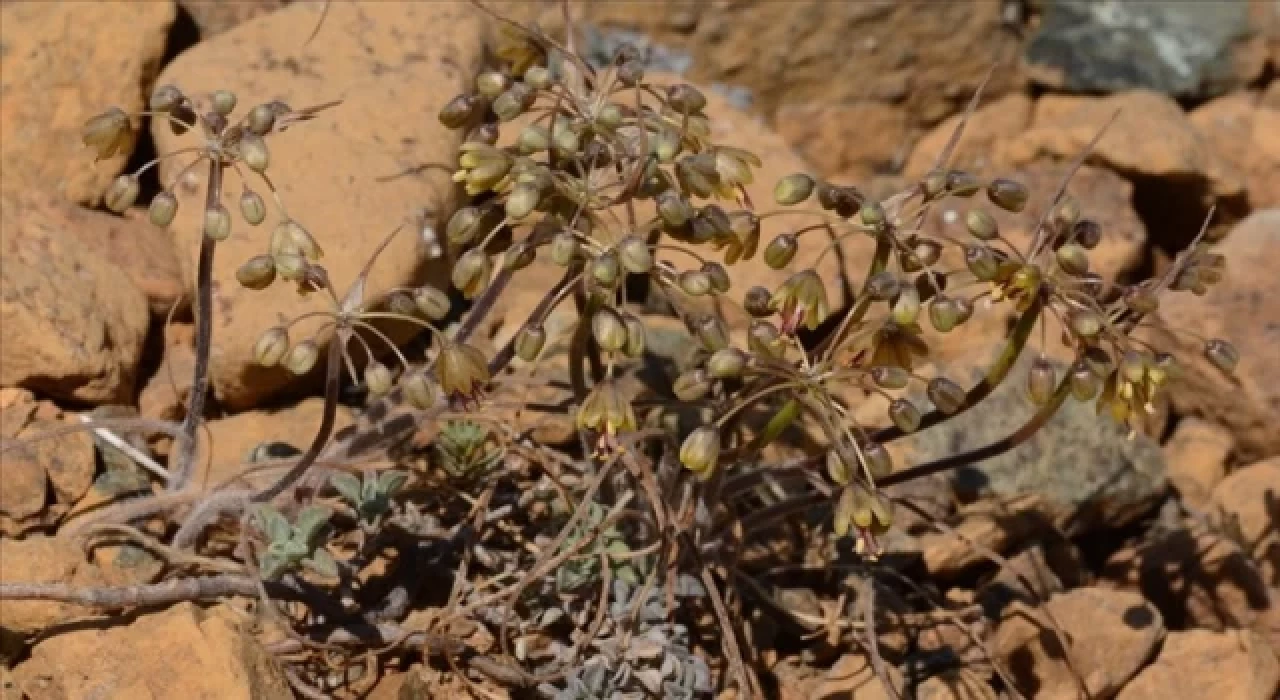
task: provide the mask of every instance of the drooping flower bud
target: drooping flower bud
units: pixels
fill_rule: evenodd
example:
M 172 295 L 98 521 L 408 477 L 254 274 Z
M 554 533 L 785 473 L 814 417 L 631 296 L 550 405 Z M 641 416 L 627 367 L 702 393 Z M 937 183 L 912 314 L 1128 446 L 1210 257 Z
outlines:
M 608 308 L 602 308 L 593 315 L 591 322 L 592 335 L 601 349 L 607 352 L 617 352 L 623 349 L 627 343 L 627 331 L 625 323 L 616 312 Z
M 436 399 L 436 393 L 434 385 L 423 372 L 412 372 L 402 380 L 403 393 L 407 401 L 416 409 L 425 410 L 434 406 Z
M 413 297 L 419 312 L 428 319 L 432 321 L 439 321 L 447 317 L 451 307 L 450 299 L 446 293 L 432 286 L 425 285 L 414 290 Z
M 674 394 L 680 401 L 687 402 L 697 401 L 705 397 L 711 389 L 711 384 L 709 373 L 704 368 L 697 368 L 680 374 L 672 384 L 672 390 Z
M 967 400 L 966 392 L 954 382 L 944 377 L 938 377 L 933 379 L 928 383 L 926 392 L 929 399 L 941 413 L 950 415 L 955 413 L 963 407 Z
M 1230 342 L 1220 339 L 1211 339 L 1204 346 L 1204 357 L 1217 369 L 1227 375 L 1232 375 L 1239 362 L 1240 356 L 1238 351 Z
M 479 350 L 469 345 L 450 342 L 442 348 L 435 364 L 435 371 L 440 385 L 445 394 L 452 400 L 473 400 L 490 380 L 490 375 L 485 357 Z
M 305 375 L 313 369 L 319 356 L 319 349 L 315 342 L 310 340 L 304 340 L 291 348 L 283 358 L 282 364 L 289 372 L 297 376 Z
M 707 369 L 710 376 L 719 379 L 734 379 L 741 376 L 747 365 L 747 355 L 737 348 L 728 347 L 717 351 L 707 360 Z
M 260 104 L 253 107 L 248 114 L 248 130 L 252 133 L 263 136 L 269 133 L 274 125 L 277 111 L 267 104 Z
M 922 418 L 920 411 L 912 402 L 904 398 L 897 398 L 891 402 L 888 411 L 890 419 L 903 433 L 908 434 L 915 432 L 919 428 Z
M 717 465 L 720 451 L 720 438 L 719 431 L 713 426 L 701 426 L 688 435 L 682 444 L 679 454 L 680 461 L 684 466 L 697 475 L 704 478 L 710 475 Z
M 250 132 L 242 135 L 239 147 L 241 160 L 252 170 L 259 173 L 265 172 L 269 164 L 269 151 L 265 141 L 262 137 Z
M 263 254 L 251 258 L 241 265 L 236 272 L 237 281 L 243 286 L 249 289 L 256 290 L 266 289 L 274 280 L 276 275 L 275 263 L 271 256 Z
M 136 176 L 127 174 L 116 177 L 107 189 L 104 195 L 104 203 L 112 212 L 122 213 L 131 207 L 136 201 L 140 192 L 140 182 Z
M 815 183 L 812 177 L 803 173 L 796 173 L 784 177 L 779 180 L 774 190 L 775 201 L 779 204 L 785 206 L 790 206 L 802 203 L 809 198 L 815 188 Z
M 148 214 L 150 222 L 157 227 L 166 228 L 170 225 L 176 216 L 179 204 L 177 199 L 171 192 L 163 191 L 155 195 L 149 207 Z
M 1033 403 L 1039 406 L 1045 405 L 1052 399 L 1056 386 L 1056 373 L 1052 364 L 1047 358 L 1040 356 L 1035 359 L 1028 373 L 1027 384 L 1028 393 Z
M 1005 210 L 1016 213 L 1025 209 L 1029 196 L 1026 186 L 1018 182 L 1004 178 L 998 178 L 991 181 L 987 188 L 987 196 L 990 201 Z
M 239 209 L 243 219 L 252 226 L 256 226 L 260 224 L 265 220 L 267 211 L 265 200 L 257 193 L 251 190 L 246 189 L 241 195 L 239 199 Z
M 995 239 L 999 234 L 997 222 L 991 214 L 981 209 L 970 209 L 965 216 L 965 224 L 968 231 L 973 237 L 983 241 L 989 241 Z
M 791 263 L 798 250 L 798 238 L 793 234 L 785 233 L 777 236 L 769 243 L 764 252 L 764 259 L 767 265 L 774 269 L 781 270 Z
M 487 287 L 492 270 L 492 264 L 488 255 L 479 249 L 471 249 L 458 258 L 454 266 L 451 276 L 451 280 L 454 286 L 461 291 L 464 297 L 468 299 L 474 299 Z
M 277 365 L 289 350 L 289 339 L 287 331 L 284 327 L 277 326 L 269 329 L 262 334 L 256 342 L 253 351 L 253 356 L 258 365 L 265 367 L 272 367 Z
M 212 241 L 225 241 L 231 234 L 231 219 L 230 212 L 221 203 L 217 203 L 204 210 L 203 234 Z
M 84 144 L 96 149 L 96 160 L 102 160 L 132 149 L 135 137 L 128 115 L 118 107 L 113 107 L 108 110 L 87 120 L 82 128 L 81 136 Z
M 383 396 L 391 390 L 393 383 L 393 377 L 390 369 L 382 363 L 374 361 L 365 368 L 363 374 L 364 382 L 369 393 L 374 396 Z
M 234 110 L 237 103 L 237 98 L 234 92 L 225 89 L 215 90 L 212 96 L 211 102 L 214 111 L 224 117 L 228 116 Z
M 635 274 L 646 274 L 653 268 L 653 255 L 645 241 L 640 236 L 632 234 L 625 237 L 619 241 L 616 247 L 621 265 L 629 272 Z

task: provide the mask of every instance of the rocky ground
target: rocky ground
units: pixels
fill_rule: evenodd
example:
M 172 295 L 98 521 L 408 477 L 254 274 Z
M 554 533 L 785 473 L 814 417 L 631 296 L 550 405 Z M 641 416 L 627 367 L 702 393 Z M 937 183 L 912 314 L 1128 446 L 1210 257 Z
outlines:
M 997 65 L 958 152 L 956 165 L 981 175 L 1015 173 L 1041 193 L 1112 115 L 1119 115 L 1070 187 L 1107 232 L 1094 266 L 1112 281 L 1163 271 L 1209 215 L 1230 273 L 1208 296 L 1184 295 L 1160 311 L 1169 326 L 1232 339 L 1242 354 L 1234 382 L 1224 379 L 1199 357 L 1197 336 L 1171 335 L 1186 368 L 1147 436 L 1131 440 L 1082 406 L 1068 406 L 1031 444 L 953 475 L 903 487 L 944 529 L 905 524 L 891 551 L 918 559 L 940 606 L 934 616 L 886 611 L 880 645 L 899 660 L 948 655 L 963 662 L 924 679 L 905 661 L 889 670 L 902 691 L 927 700 L 1011 697 L 1010 684 L 1027 698 L 1096 698 L 1265 700 L 1280 690 L 1280 281 L 1280 7 L 1274 0 L 1124 3 L 1028 0 L 935 3 L 720 0 L 653 0 L 574 7 L 587 49 L 605 56 L 622 40 L 649 47 L 656 68 L 704 85 L 728 138 L 764 159 L 756 197 L 766 201 L 778 176 L 799 170 L 885 193 L 926 173 L 991 64 Z M 190 91 L 231 88 L 244 100 L 345 101 L 326 121 L 284 135 L 273 155 L 282 198 L 320 228 L 332 277 L 350 279 L 386 232 L 407 218 L 446 215 L 459 201 L 447 175 L 423 166 L 452 160 L 459 140 L 434 119 L 442 104 L 468 84 L 484 60 L 490 23 L 447 3 L 335 2 L 315 43 L 303 45 L 320 15 L 319 3 L 276 0 L 65 3 L 7 0 L 0 11 L 0 215 L 0 441 L 20 440 L 89 416 L 180 419 L 190 390 L 193 330 L 188 300 L 197 224 L 180 217 L 171 234 L 150 227 L 144 208 L 114 216 L 101 206 L 113 176 L 179 144 L 171 132 L 157 128 L 129 152 L 95 164 L 78 137 L 82 121 L 112 104 L 136 111 L 156 84 L 175 83 Z M 240 602 L 137 611 L 103 624 L 70 603 L 0 601 L 0 698 L 291 697 L 259 620 Z M 57 533 L 103 501 L 153 487 L 144 470 L 102 435 L 74 432 L 0 455 L 0 582 L 128 583 L 155 576 L 154 560 L 120 547 L 90 556 Z M 311 308 L 288 290 L 248 293 L 231 285 L 217 287 L 207 485 L 221 483 L 263 441 L 306 444 L 319 418 L 317 377 L 294 378 L 254 366 L 251 349 L 263 328 Z M 769 647 L 757 640 L 777 698 L 891 698 L 862 652 Z M 1008 391 L 991 397 L 990 409 L 912 440 L 906 453 L 932 457 L 978 446 L 1021 423 L 1021 399 Z M 386 671 L 368 696 L 415 698 L 473 691 L 422 665 Z M 379 289 L 449 278 L 403 249 L 387 256 L 372 285 Z M 570 420 L 513 407 L 499 415 L 553 446 L 577 441 Z M 517 329 L 541 293 L 515 288 L 486 337 L 496 347 Z M 949 340 L 937 363 L 974 371 L 985 362 L 981 336 Z M 494 7 L 553 31 L 563 24 L 557 2 L 492 3 Z M 780 591 L 819 621 L 840 613 L 840 603 L 802 586 Z M 216 276 L 227 280 L 260 243 L 235 235 L 220 247 Z M 163 462 L 170 441 L 125 434 L 134 447 Z M 735 284 L 778 283 L 776 271 L 734 268 Z M 934 227 L 956 226 L 957 211 L 938 211 Z M 342 409 L 341 425 L 359 420 L 359 405 Z M 156 170 L 164 182 L 179 174 L 168 160 Z M 1010 220 L 1006 231 L 1027 231 L 1035 222 Z

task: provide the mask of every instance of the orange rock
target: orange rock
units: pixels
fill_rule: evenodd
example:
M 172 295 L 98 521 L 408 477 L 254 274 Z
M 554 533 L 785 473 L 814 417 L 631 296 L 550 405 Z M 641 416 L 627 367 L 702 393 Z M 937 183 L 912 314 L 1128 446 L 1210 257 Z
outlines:
M 1194 508 L 1203 508 L 1208 502 L 1210 493 L 1225 476 L 1227 459 L 1234 447 L 1234 439 L 1225 429 L 1200 419 L 1189 416 L 1180 422 L 1171 438 L 1163 447 L 1170 480 L 1184 502 Z
M 1247 554 L 1255 559 L 1267 585 L 1280 588 L 1280 457 L 1274 457 L 1233 472 L 1213 490 L 1211 504 L 1223 526 L 1241 542 Z
M 1170 633 L 1157 659 L 1136 677 L 1116 696 L 1117 700 L 1164 700 L 1168 698 L 1211 698 L 1215 700 L 1269 700 L 1274 697 L 1280 678 L 1280 666 L 1275 655 L 1256 634 L 1246 631 L 1232 631 L 1217 633 L 1205 629 Z

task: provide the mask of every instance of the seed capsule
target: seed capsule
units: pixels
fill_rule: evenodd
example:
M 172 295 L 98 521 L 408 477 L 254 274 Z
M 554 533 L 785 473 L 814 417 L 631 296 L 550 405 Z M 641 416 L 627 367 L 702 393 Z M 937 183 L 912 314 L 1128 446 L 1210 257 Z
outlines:
M 600 348 L 608 352 L 616 352 L 622 350 L 627 345 L 627 329 L 620 316 L 611 309 L 606 308 L 598 311 L 593 315 L 591 324 L 592 334 Z
M 131 207 L 136 201 L 140 192 L 140 183 L 137 177 L 132 175 L 122 175 L 115 178 L 104 194 L 104 203 L 112 212 L 122 213 Z
M 700 270 L 687 270 L 680 273 L 678 277 L 678 282 L 679 286 L 684 293 L 694 297 L 706 295 L 712 291 L 712 282 L 709 276 L 704 272 Z
M 921 413 L 914 403 L 906 399 L 899 398 L 893 400 L 890 404 L 888 412 L 891 420 L 903 433 L 909 434 L 918 430 L 922 419 Z
M 1100 224 L 1096 221 L 1089 219 L 1080 219 L 1072 228 L 1072 237 L 1077 243 L 1087 249 L 1093 250 L 1100 243 L 1102 236 L 1102 229 Z
M 747 312 L 754 317 L 761 318 L 771 316 L 774 312 L 770 305 L 771 297 L 769 290 L 761 286 L 754 286 L 746 291 L 744 298 L 744 307 Z
M 483 103 L 477 95 L 463 94 L 455 97 L 442 108 L 438 116 L 439 121 L 448 128 L 455 129 L 462 127 L 472 120 L 478 113 Z
M 220 202 L 205 210 L 204 215 L 203 234 L 212 241 L 224 241 L 230 236 L 231 228 L 231 218 L 230 213 Z
M 999 272 L 999 261 L 994 251 L 989 246 L 972 244 L 965 246 L 965 261 L 967 267 L 978 281 L 990 281 L 996 278 Z
M 224 117 L 228 115 L 234 110 L 237 103 L 237 98 L 235 94 L 228 90 L 218 90 L 213 93 L 211 102 L 215 112 Z
M 258 364 L 264 367 L 273 367 L 279 363 L 289 349 L 289 340 L 287 330 L 283 327 L 278 326 L 269 329 L 261 335 L 254 345 L 253 356 Z
M 179 204 L 177 199 L 171 192 L 159 192 L 153 199 L 149 207 L 148 214 L 150 222 L 154 225 L 161 228 L 167 228 L 175 218 Z
M 297 376 L 305 375 L 313 369 L 318 359 L 319 349 L 315 342 L 306 339 L 290 349 L 283 359 L 282 364 L 288 371 Z
M 1027 382 L 1028 393 L 1033 403 L 1041 406 L 1046 404 L 1052 399 L 1056 386 L 1056 374 L 1052 364 L 1046 357 L 1037 357 L 1029 370 Z
M 980 209 L 970 209 L 965 216 L 965 224 L 968 231 L 973 237 L 983 241 L 988 241 L 997 238 L 999 234 L 998 225 L 993 216 L 987 211 Z
M 1087 251 L 1083 246 L 1073 243 L 1067 243 L 1059 248 L 1056 252 L 1057 262 L 1066 273 L 1073 276 L 1083 275 L 1089 268 L 1089 261 Z
M 873 478 L 879 479 L 887 476 L 892 473 L 893 469 L 892 459 L 887 449 L 878 443 L 869 443 L 861 447 L 863 457 L 866 461 L 866 465 Z
M 1083 402 L 1092 400 L 1096 398 L 1101 388 L 1102 379 L 1086 364 L 1081 362 L 1072 367 L 1069 379 L 1072 396 L 1077 400 Z
M 433 407 L 436 401 L 436 393 L 434 385 L 423 372 L 413 372 L 401 382 L 406 400 L 414 407 L 420 410 L 425 410 Z
M 557 234 L 553 237 L 550 246 L 550 254 L 553 263 L 564 268 L 572 263 L 579 250 L 579 245 L 577 239 L 572 233 L 565 231 Z
M 775 201 L 779 204 L 785 206 L 792 206 L 803 202 L 808 199 L 814 190 L 815 184 L 813 178 L 806 174 L 796 173 L 784 177 L 779 180 L 774 190 Z
M 166 84 L 158 87 L 153 91 L 149 101 L 149 110 L 157 112 L 170 112 L 182 102 L 184 97 L 181 91 L 175 86 Z
M 791 263 L 798 250 L 798 241 L 796 235 L 783 233 L 774 238 L 764 250 L 764 260 L 770 268 L 781 270 Z
M 646 274 L 653 268 L 653 255 L 645 241 L 640 236 L 632 234 L 625 237 L 617 243 L 618 258 L 622 267 L 632 274 Z
M 910 375 L 904 368 L 886 365 L 873 367 L 870 371 L 870 375 L 873 381 L 879 386 L 886 389 L 901 389 L 906 387 L 910 379 Z
M 621 267 L 620 262 L 615 252 L 610 250 L 594 258 L 590 264 L 590 271 L 592 279 L 602 288 L 611 289 L 617 285 L 621 276 Z
M 926 392 L 929 399 L 941 413 L 949 415 L 956 413 L 964 406 L 967 400 L 966 394 L 962 388 L 954 382 L 944 377 L 938 377 L 933 379 L 928 383 Z
M 266 288 L 274 281 L 276 274 L 275 261 L 268 255 L 258 255 L 248 260 L 239 267 L 236 272 L 237 281 L 246 288 L 254 290 L 260 290 Z
M 1005 210 L 1017 213 L 1025 209 L 1029 195 L 1027 188 L 1022 184 L 1012 180 L 1003 178 L 998 178 L 990 182 L 987 188 L 988 200 Z
M 946 333 L 954 329 L 960 323 L 961 311 L 950 297 L 939 294 L 929 306 L 929 317 L 934 328 L 940 332 Z
M 451 273 L 451 280 L 454 286 L 461 291 L 464 297 L 468 299 L 473 299 L 477 296 L 487 287 L 492 270 L 492 264 L 487 254 L 478 249 L 471 249 L 458 258 Z
M 704 315 L 694 320 L 694 331 L 704 349 L 712 353 L 729 346 L 728 330 L 724 323 L 715 316 Z
M 239 199 L 239 209 L 243 219 L 249 224 L 253 226 L 257 226 L 265 220 L 267 211 L 264 199 L 256 192 L 249 190 L 245 190 L 241 195 Z
M 733 379 L 741 376 L 747 364 L 747 355 L 737 348 L 728 347 L 715 352 L 707 361 L 707 369 L 711 377 L 718 379 Z
M 274 124 L 276 116 L 276 112 L 270 105 L 264 104 L 253 106 L 248 115 L 248 128 L 250 132 L 262 136 L 270 132 Z

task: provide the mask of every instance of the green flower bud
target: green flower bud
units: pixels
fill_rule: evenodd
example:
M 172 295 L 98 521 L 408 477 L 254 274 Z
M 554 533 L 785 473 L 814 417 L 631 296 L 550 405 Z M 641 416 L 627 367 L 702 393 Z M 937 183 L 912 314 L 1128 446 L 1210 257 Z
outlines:
M 1159 306 L 1159 300 L 1158 296 L 1151 288 L 1144 286 L 1136 286 L 1128 289 L 1124 295 L 1123 299 L 1127 307 L 1138 313 L 1145 314 L 1150 314 L 1155 312 Z
M 386 394 L 391 390 L 393 383 L 393 377 L 390 369 L 382 363 L 373 361 L 364 369 L 363 376 L 365 385 L 369 393 L 374 396 L 381 396 Z
M 1033 403 L 1039 406 L 1045 405 L 1051 400 L 1056 388 L 1056 372 L 1051 362 L 1046 358 L 1042 356 L 1035 359 L 1028 373 L 1027 386 L 1029 396 Z
M 747 365 L 747 355 L 740 350 L 730 347 L 715 351 L 707 361 L 707 369 L 710 376 L 717 379 L 734 379 L 741 376 Z
M 512 121 L 524 113 L 525 109 L 520 93 L 516 91 L 514 85 L 513 88 L 503 93 L 494 99 L 491 107 L 500 120 L 504 122 Z
M 451 307 L 451 303 L 447 294 L 443 291 L 429 285 L 420 287 L 414 290 L 413 297 L 419 312 L 428 319 L 432 321 L 440 321 L 447 317 Z
M 674 162 L 682 151 L 683 145 L 679 134 L 672 130 L 663 128 L 657 132 L 650 134 L 651 149 L 660 163 L 669 165 Z
M 765 357 L 771 357 L 777 359 L 782 357 L 785 351 L 785 346 L 782 341 L 781 333 L 777 327 L 766 321 L 756 319 L 751 322 L 748 331 L 748 346 L 752 353 Z
M 1074 398 L 1080 402 L 1090 401 L 1096 398 L 1101 388 L 1101 379 L 1090 367 L 1083 363 L 1078 363 L 1072 367 L 1069 377 L 1070 388 Z
M 906 387 L 910 380 L 910 374 L 905 368 L 894 366 L 877 366 L 872 368 L 869 373 L 873 381 L 882 388 L 889 389 L 901 389 Z
M 236 272 L 237 281 L 246 288 L 253 290 L 260 290 L 266 288 L 274 281 L 276 274 L 275 262 L 270 255 L 258 255 L 248 260 L 239 267 Z
M 536 249 L 525 241 L 519 241 L 512 244 L 504 254 L 503 263 L 504 268 L 510 270 L 520 270 L 526 268 L 536 260 Z
M 928 398 L 941 413 L 949 415 L 956 413 L 964 406 L 967 400 L 966 394 L 960 386 L 945 377 L 938 377 L 933 379 L 928 383 L 926 391 Z
M 267 211 L 264 199 L 256 192 L 249 190 L 245 190 L 241 195 L 239 199 L 239 209 L 243 219 L 252 226 L 256 226 L 260 224 L 265 220 Z
M 481 210 L 476 207 L 469 206 L 458 209 L 451 217 L 446 226 L 446 236 L 452 244 L 461 246 L 471 243 L 479 232 L 483 216 Z
M 478 93 L 490 99 L 494 99 L 505 92 L 510 84 L 509 79 L 502 73 L 495 71 L 487 71 L 479 74 L 475 81 L 475 86 Z
M 863 204 L 859 212 L 859 216 L 862 223 L 869 227 L 878 228 L 884 225 L 886 220 L 886 214 L 881 204 L 877 202 L 868 202 Z
M 606 251 L 593 259 L 590 263 L 590 271 L 591 277 L 597 284 L 606 289 L 612 289 L 618 284 L 621 274 L 621 266 L 615 251 Z
M 888 412 L 890 419 L 903 433 L 908 434 L 912 433 L 919 429 L 922 419 L 919 409 L 909 400 L 902 398 L 898 398 L 891 401 Z
M 887 449 L 879 443 L 869 443 L 861 447 L 862 455 L 873 478 L 880 479 L 888 476 L 893 470 L 892 458 Z
M 531 124 L 522 130 L 517 141 L 517 148 L 520 153 L 527 155 L 538 153 L 549 149 L 551 145 L 551 134 L 547 128 L 537 124 Z
M 1204 356 L 1214 367 L 1224 374 L 1229 375 L 1233 374 L 1240 358 L 1238 350 L 1229 342 L 1221 339 L 1211 339 L 1204 345 Z
M 704 315 L 694 319 L 694 328 L 695 334 L 705 350 L 712 353 L 729 346 L 729 335 L 728 330 L 723 321 L 714 316 Z
M 1069 320 L 1070 328 L 1076 334 L 1085 338 L 1092 338 L 1097 336 L 1102 330 L 1102 320 L 1095 312 L 1085 309 L 1075 309 L 1070 313 Z
M 269 152 L 265 141 L 262 137 L 250 132 L 243 134 L 239 145 L 240 159 L 253 171 L 261 173 L 267 169 L 269 162 Z
M 978 281 L 990 281 L 996 278 L 999 272 L 999 260 L 993 250 L 988 246 L 976 244 L 971 244 L 964 247 L 966 266 Z
M 713 288 L 711 279 L 706 273 L 700 270 L 687 270 L 680 273 L 678 277 L 678 285 L 684 293 L 694 297 L 706 295 L 711 292 Z
M 309 266 L 305 258 L 299 254 L 292 252 L 281 252 L 271 256 L 278 276 L 287 281 L 298 281 L 304 278 Z
M 553 237 L 550 245 L 551 259 L 557 265 L 562 267 L 569 266 L 579 251 L 579 244 L 575 235 L 567 231 L 562 231 Z
M 892 305 L 891 316 L 892 320 L 899 325 L 906 326 L 915 323 L 918 318 L 921 308 L 920 293 L 914 285 L 905 285 Z
M 235 94 L 228 90 L 217 90 L 213 94 L 211 99 L 213 110 L 221 116 L 227 116 L 234 110 L 237 103 L 237 98 Z
M 902 287 L 901 279 L 894 273 L 890 271 L 882 271 L 867 279 L 866 289 L 869 296 L 878 301 L 885 301 L 895 298 L 900 294 Z
M 731 287 L 731 280 L 726 268 L 718 262 L 708 261 L 702 264 L 701 271 L 708 277 L 713 292 L 719 294 L 727 293 Z
M 231 228 L 231 219 L 230 212 L 221 203 L 217 203 L 204 211 L 203 234 L 208 238 L 215 241 L 224 241 L 230 236 Z
M 973 237 L 983 241 L 989 241 L 997 238 L 999 234 L 998 225 L 994 217 L 987 211 L 980 209 L 970 209 L 965 216 L 965 227 Z
M 703 426 L 690 433 L 683 442 L 679 454 L 680 462 L 688 469 L 701 477 L 708 477 L 717 465 L 720 451 L 720 438 L 718 430 L 713 426 Z
M 592 334 L 600 348 L 608 352 L 617 352 L 623 349 L 627 343 L 627 332 L 626 325 L 618 314 L 611 309 L 605 308 L 599 310 L 593 315 L 591 323 Z
M 537 65 L 531 65 L 525 72 L 523 78 L 525 83 L 537 90 L 543 90 L 551 86 L 553 80 L 551 72 L 545 66 Z
M 287 331 L 284 327 L 277 326 L 269 329 L 261 335 L 255 344 L 253 351 L 253 357 L 260 366 L 267 367 L 276 366 L 282 360 L 289 349 L 289 339 Z
M 466 299 L 475 299 L 488 285 L 492 270 L 492 264 L 489 256 L 479 249 L 471 249 L 459 257 L 452 270 L 451 281 L 456 288 L 460 290 Z
M 840 485 L 845 485 L 849 483 L 854 475 L 853 471 L 841 456 L 838 450 L 832 449 L 827 451 L 826 460 L 826 468 L 828 475 L 833 482 Z
M 921 189 L 927 200 L 933 200 L 938 198 L 946 191 L 948 176 L 945 172 L 935 170 L 928 173 L 921 181 Z
M 140 192 L 140 183 L 137 177 L 133 175 L 121 175 L 113 180 L 104 195 L 104 203 L 112 212 L 122 213 L 130 208 L 136 201 Z
M 698 368 L 679 374 L 672 385 L 672 390 L 677 399 L 684 402 L 693 402 L 704 398 L 709 392 L 711 388 L 711 382 L 708 370 Z
M 436 393 L 434 385 L 423 372 L 412 372 L 402 380 L 403 393 L 410 405 L 419 410 L 426 410 L 432 408 L 436 401 Z
M 179 204 L 177 199 L 171 192 L 163 191 L 155 196 L 150 204 L 148 214 L 150 222 L 155 226 L 166 229 L 172 222 L 176 216 Z
M 1022 184 L 1006 178 L 997 178 L 989 183 L 987 190 L 988 199 L 994 204 L 1007 211 L 1018 213 L 1024 210 L 1028 201 L 1029 193 L 1026 187 Z
M 617 129 L 622 124 L 623 118 L 623 113 L 620 107 L 615 104 L 609 103 L 601 107 L 595 122 L 609 130 Z
M 646 342 L 646 331 L 642 322 L 637 318 L 630 314 L 624 314 L 623 319 L 627 329 L 627 344 L 623 352 L 628 356 L 634 358 L 638 358 L 642 356 L 645 350 Z
M 798 250 L 798 238 L 793 234 L 785 233 L 777 236 L 769 243 L 764 252 L 764 260 L 770 268 L 780 270 L 788 266 L 794 258 Z
M 264 104 L 260 104 L 253 107 L 250 111 L 248 115 L 247 125 L 250 132 L 258 135 L 263 136 L 270 132 L 274 124 L 276 116 L 276 111 L 270 105 Z
M 815 187 L 815 181 L 809 175 L 802 173 L 796 173 L 784 177 L 779 180 L 774 190 L 775 201 L 779 204 L 785 206 L 790 206 L 802 203 L 810 197 Z
M 1127 350 L 1121 358 L 1119 368 L 1121 376 L 1127 381 L 1135 384 L 1141 382 L 1145 376 L 1147 364 L 1147 358 L 1144 353 L 1136 350 Z
M 754 317 L 761 318 L 772 315 L 774 311 L 770 304 L 772 295 L 766 287 L 758 286 L 754 286 L 746 291 L 744 298 L 744 307 L 747 312 Z
M 273 232 L 273 236 L 285 242 L 308 260 L 313 262 L 323 258 L 323 251 L 310 232 L 294 219 L 286 219 L 279 224 Z
M 957 197 L 968 197 L 972 196 L 982 189 L 983 185 L 982 180 L 971 174 L 960 171 L 952 171 L 947 176 L 947 180 L 946 187 L 950 194 Z
M 652 253 L 644 239 L 637 235 L 633 234 L 625 237 L 617 243 L 618 258 L 623 268 L 634 274 L 646 274 L 652 269 L 654 261 Z
M 1069 195 L 1063 195 L 1062 199 L 1056 204 L 1051 215 L 1051 222 L 1058 230 L 1071 230 L 1079 219 L 1081 213 L 1079 204 L 1074 198 Z
M 929 317 L 934 328 L 940 332 L 945 333 L 954 329 L 960 323 L 961 311 L 949 297 L 939 293 L 929 306 Z
M 687 200 L 676 192 L 672 191 L 665 191 L 656 197 L 656 202 L 658 213 L 664 224 L 673 229 L 677 229 L 685 225 L 694 217 L 695 211 Z
M 536 186 L 526 183 L 520 183 L 515 186 L 507 197 L 505 204 L 505 211 L 508 218 L 514 221 L 518 221 L 523 219 L 533 212 L 538 205 L 542 195 Z
M 1100 242 L 1102 237 L 1102 229 L 1100 224 L 1096 221 L 1089 219 L 1081 219 L 1075 223 L 1072 229 L 1072 237 L 1074 241 L 1086 249 L 1091 250 L 1095 248 Z
M 294 346 L 284 356 L 282 365 L 290 372 L 296 376 L 301 376 L 310 372 L 316 364 L 319 354 L 318 346 L 312 340 L 305 340 Z

